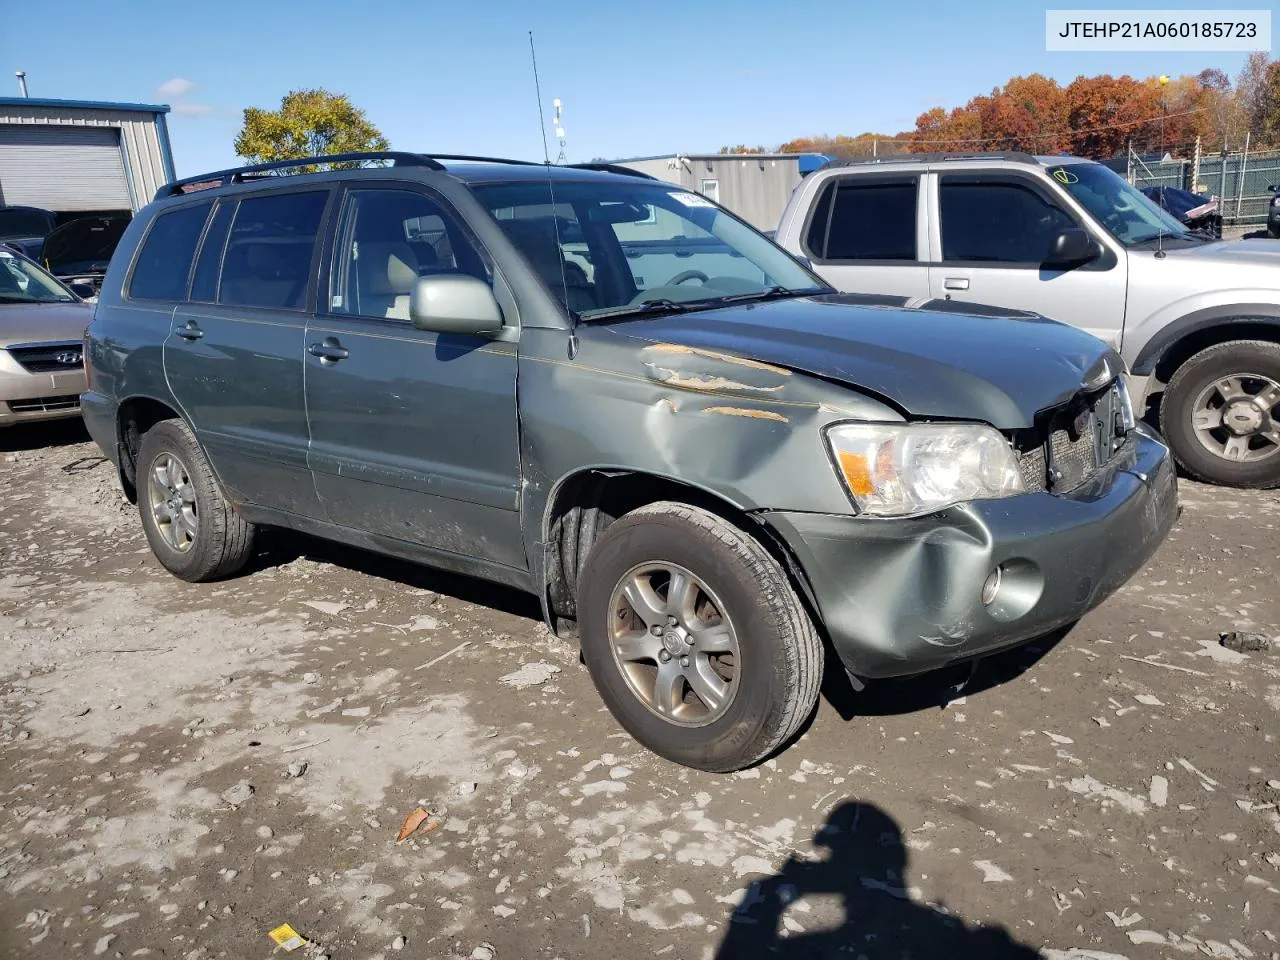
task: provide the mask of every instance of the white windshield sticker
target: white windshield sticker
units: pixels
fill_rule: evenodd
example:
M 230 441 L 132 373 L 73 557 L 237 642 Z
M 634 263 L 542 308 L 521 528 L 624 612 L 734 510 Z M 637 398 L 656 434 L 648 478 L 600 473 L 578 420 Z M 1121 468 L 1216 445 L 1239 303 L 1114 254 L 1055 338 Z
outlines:
M 684 205 L 690 207 L 703 207 L 714 208 L 715 205 L 704 197 L 695 193 L 683 192 L 670 192 L 669 196 Z

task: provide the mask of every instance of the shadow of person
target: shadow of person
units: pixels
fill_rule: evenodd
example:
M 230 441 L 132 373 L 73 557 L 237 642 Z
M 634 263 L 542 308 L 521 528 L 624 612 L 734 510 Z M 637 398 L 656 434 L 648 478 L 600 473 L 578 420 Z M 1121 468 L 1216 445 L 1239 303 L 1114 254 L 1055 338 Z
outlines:
M 827 849 L 827 857 L 814 863 L 791 858 L 775 875 L 753 884 L 731 918 L 716 960 L 855 958 L 862 960 L 1044 960 L 1040 951 L 1015 942 L 1002 927 L 973 926 L 936 908 L 913 902 L 908 896 L 907 853 L 900 828 L 892 818 L 875 805 L 847 800 L 835 809 L 814 838 L 814 846 Z M 806 898 L 837 897 L 844 917 L 837 926 L 802 933 L 784 923 L 784 915 L 807 926 L 815 926 L 816 914 L 787 909 Z

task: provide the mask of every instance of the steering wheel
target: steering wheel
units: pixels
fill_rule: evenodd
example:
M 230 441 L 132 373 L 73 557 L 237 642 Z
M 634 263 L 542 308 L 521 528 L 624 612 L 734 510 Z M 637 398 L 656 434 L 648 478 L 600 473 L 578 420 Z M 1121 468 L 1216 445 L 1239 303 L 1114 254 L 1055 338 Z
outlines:
M 696 279 L 705 284 L 709 279 L 707 275 L 701 271 L 697 270 L 686 270 L 667 280 L 665 285 L 672 286 L 681 284 L 689 280 Z

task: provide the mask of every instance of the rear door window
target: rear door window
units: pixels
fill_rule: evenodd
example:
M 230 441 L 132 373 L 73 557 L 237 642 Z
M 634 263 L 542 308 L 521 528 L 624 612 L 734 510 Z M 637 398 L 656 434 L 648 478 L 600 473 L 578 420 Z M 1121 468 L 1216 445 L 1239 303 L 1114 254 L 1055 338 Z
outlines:
M 185 300 L 187 293 L 187 283 L 196 249 L 212 206 L 212 202 L 193 205 L 159 215 L 148 231 L 138 255 L 129 283 L 128 295 L 131 299 L 152 300 Z
M 328 198 L 328 191 L 291 192 L 246 198 L 239 203 L 225 249 L 217 302 L 224 305 L 301 311 L 306 305 L 316 241 Z
M 914 177 L 890 180 L 847 177 L 833 180 L 820 196 L 806 235 L 807 252 L 817 261 L 913 261 L 917 260 L 917 213 L 918 179 Z

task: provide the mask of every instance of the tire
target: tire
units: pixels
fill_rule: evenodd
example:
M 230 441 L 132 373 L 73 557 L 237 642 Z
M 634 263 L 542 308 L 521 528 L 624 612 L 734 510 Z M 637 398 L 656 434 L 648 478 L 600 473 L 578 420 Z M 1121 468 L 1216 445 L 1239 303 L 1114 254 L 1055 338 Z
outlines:
M 1280 446 L 1260 440 L 1249 441 L 1261 449 L 1274 451 L 1263 458 L 1239 462 L 1210 451 L 1200 439 L 1205 433 L 1194 428 L 1193 421 L 1197 406 L 1205 392 L 1218 381 L 1228 378 L 1243 378 L 1255 392 L 1263 377 L 1280 385 L 1280 345 L 1268 341 L 1240 340 L 1222 343 L 1208 348 L 1193 356 L 1177 369 L 1164 392 L 1160 410 L 1161 428 L 1180 467 L 1193 478 L 1207 482 L 1232 487 L 1268 489 L 1280 486 Z M 1280 415 L 1280 407 L 1274 406 L 1261 417 L 1263 431 L 1280 423 L 1271 414 Z M 1216 440 L 1231 436 L 1225 429 L 1218 429 L 1206 435 Z M 1220 393 L 1210 401 L 1225 403 Z
M 578 592 L 578 610 L 583 656 L 597 690 L 612 714 L 635 739 L 656 754 L 682 765 L 713 772 L 729 772 L 753 765 L 788 741 L 813 711 L 819 694 L 824 649 L 813 623 L 780 565 L 757 541 L 711 512 L 675 502 L 660 502 L 634 510 L 610 525 L 592 547 L 581 575 Z M 694 687 L 678 680 L 665 715 L 646 698 L 651 682 L 645 677 L 661 677 L 659 661 L 674 628 L 665 626 L 660 640 L 629 612 L 637 608 L 618 598 L 623 584 L 647 577 L 654 599 L 667 603 L 672 581 L 660 582 L 663 576 L 634 573 L 663 565 L 682 570 L 697 582 L 702 612 L 723 607 L 721 622 L 700 619 L 689 658 L 671 658 L 664 669 L 692 663 L 694 674 L 708 663 L 732 664 L 732 678 L 718 714 L 694 695 Z M 614 634 L 627 629 L 630 624 L 636 650 L 658 651 L 651 661 L 627 662 L 615 653 Z M 728 660 L 699 652 L 697 644 L 707 637 L 704 648 L 725 645 L 723 627 L 726 622 L 735 647 Z M 721 631 L 716 642 L 710 641 L 713 629 Z
M 172 419 L 157 423 L 143 435 L 137 463 L 137 501 L 143 528 L 153 554 L 169 572 L 188 582 L 205 582 L 229 577 L 243 568 L 252 554 L 256 527 L 244 520 L 222 494 L 211 469 L 190 428 L 182 420 Z M 179 490 L 176 499 L 158 476 L 159 470 L 166 470 L 170 483 Z

